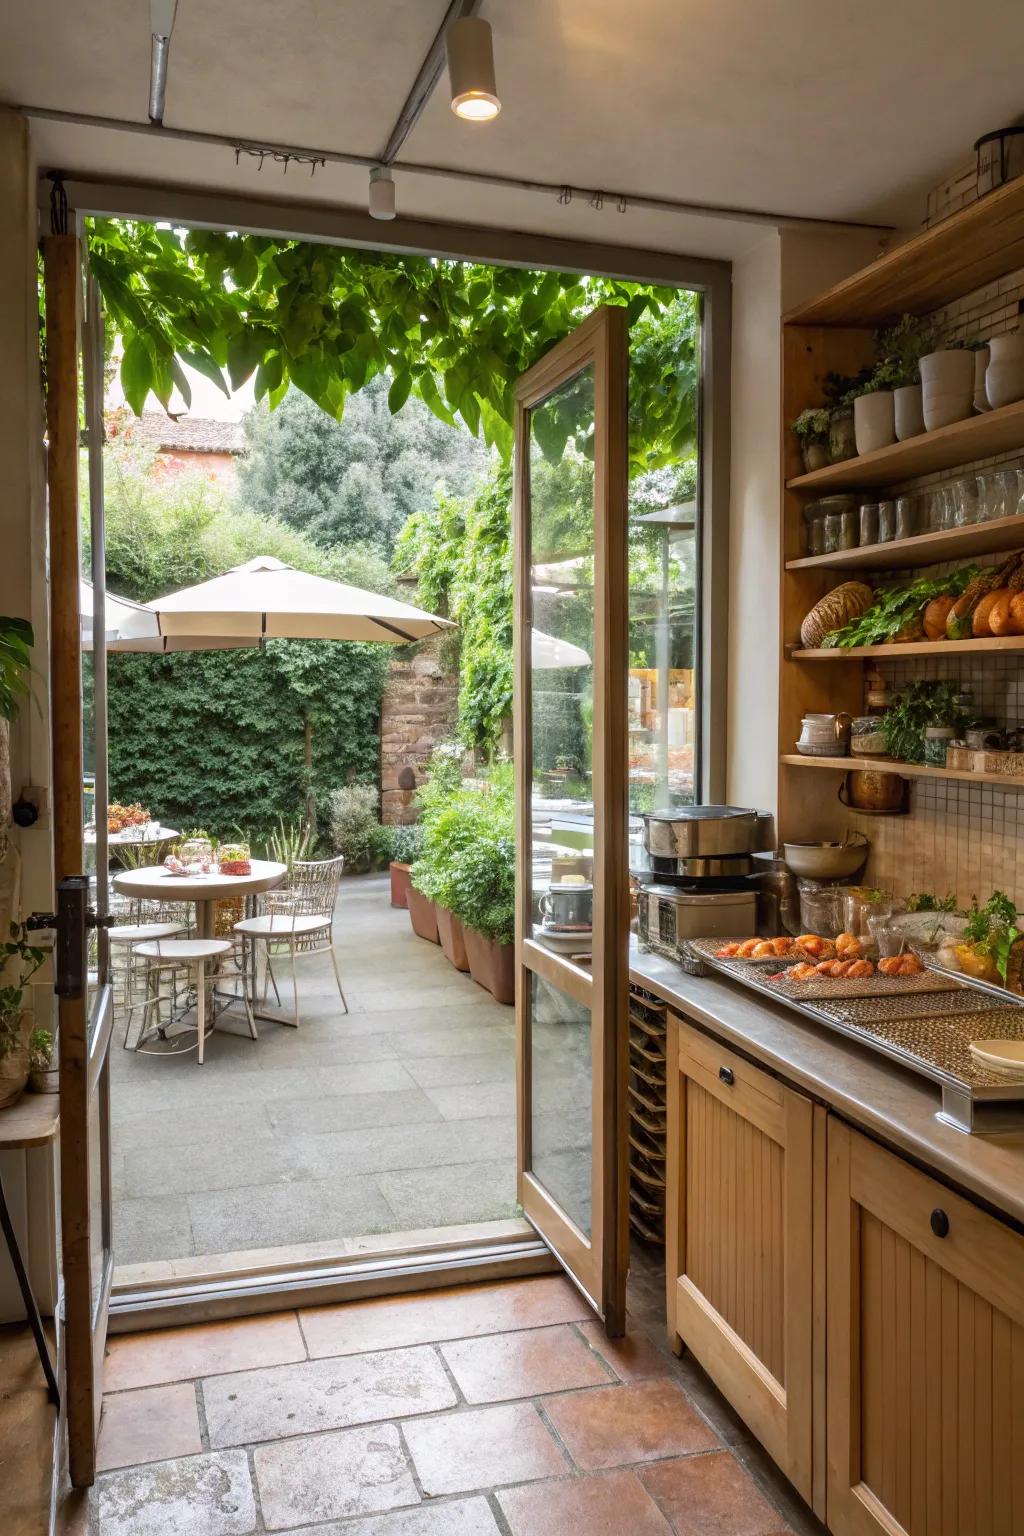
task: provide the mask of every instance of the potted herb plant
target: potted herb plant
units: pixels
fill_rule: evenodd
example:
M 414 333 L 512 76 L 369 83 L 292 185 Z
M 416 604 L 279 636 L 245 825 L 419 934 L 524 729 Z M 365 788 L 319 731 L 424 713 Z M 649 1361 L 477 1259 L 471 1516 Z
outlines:
M 799 441 L 805 473 L 826 467 L 830 462 L 829 440 L 830 412 L 827 407 L 813 407 L 803 410 L 790 426 Z
M 514 787 L 511 764 L 502 764 L 493 770 L 490 779 L 467 797 L 467 831 L 452 865 L 452 901 L 463 929 L 470 973 L 475 981 L 491 993 L 497 1001 L 510 1006 L 515 1000 L 514 918 L 515 910 Z
M 390 881 L 390 905 L 396 908 L 407 908 L 412 864 L 422 851 L 423 833 L 419 825 L 398 826 L 393 829 L 392 850 L 392 860 L 389 867 Z
M 411 924 L 417 936 L 435 944 L 441 943 L 437 909 L 444 892 L 446 879 L 446 831 L 444 819 L 462 789 L 461 750 L 456 744 L 442 744 L 433 751 L 428 768 L 428 777 L 416 795 L 421 817 L 421 849 L 411 867 L 407 901 Z
M 923 411 L 920 360 L 934 346 L 936 331 L 934 321 L 905 313 L 895 325 L 875 333 L 875 347 L 879 361 L 875 376 L 893 392 L 895 435 L 897 441 L 904 441 L 925 431 Z
M 54 1060 L 54 1036 L 48 1029 L 37 1028 L 32 1031 L 29 1040 L 29 1067 L 28 1086 L 31 1091 L 37 1093 L 55 1093 L 59 1091 L 59 1070 Z
M 44 949 L 29 943 L 27 926 L 12 922 L 9 941 L 0 945 L 0 977 L 4 978 L 0 988 L 0 1108 L 16 1103 L 24 1091 L 30 1072 L 30 1039 L 32 1031 L 32 1015 L 23 1007 L 26 984 L 43 963 L 47 953 Z

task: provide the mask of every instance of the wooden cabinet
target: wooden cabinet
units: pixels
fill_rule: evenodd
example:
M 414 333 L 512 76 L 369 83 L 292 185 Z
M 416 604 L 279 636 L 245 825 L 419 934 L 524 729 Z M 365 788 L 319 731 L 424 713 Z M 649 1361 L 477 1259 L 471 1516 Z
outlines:
M 803 1496 L 812 1502 L 813 1433 L 815 1424 L 813 1367 L 815 1322 L 813 1237 L 815 1109 L 810 1100 L 681 1021 L 669 1040 L 666 1243 L 668 1321 Z
M 832 1117 L 828 1125 L 827 1354 L 828 1526 L 838 1536 L 1020 1536 L 1024 1531 L 1024 1237 Z

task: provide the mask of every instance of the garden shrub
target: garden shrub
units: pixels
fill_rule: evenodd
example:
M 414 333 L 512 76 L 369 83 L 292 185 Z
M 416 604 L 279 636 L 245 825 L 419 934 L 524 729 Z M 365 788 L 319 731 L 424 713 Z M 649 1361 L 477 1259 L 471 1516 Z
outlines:
M 390 859 L 393 845 L 393 830 L 381 824 L 379 818 L 379 792 L 373 785 L 354 783 L 335 790 L 330 797 L 330 833 L 334 849 L 345 856 L 348 873 L 360 873 L 379 867 Z

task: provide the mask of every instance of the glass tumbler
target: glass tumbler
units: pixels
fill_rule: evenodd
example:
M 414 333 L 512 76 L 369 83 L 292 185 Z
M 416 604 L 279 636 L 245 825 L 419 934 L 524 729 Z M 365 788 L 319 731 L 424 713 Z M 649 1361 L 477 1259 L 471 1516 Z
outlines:
M 895 536 L 896 519 L 895 514 L 895 503 L 891 501 L 883 501 L 878 504 L 878 541 L 882 543 L 892 541 Z
M 860 506 L 859 513 L 859 541 L 862 546 L 878 543 L 878 503 L 865 503 Z
M 914 498 L 908 495 L 897 498 L 895 504 L 895 539 L 900 540 L 913 537 L 916 532 L 916 523 Z
M 1007 486 L 1005 474 L 997 472 L 987 472 L 976 477 L 977 481 L 979 510 L 979 521 L 989 521 L 998 519 L 1008 515 L 1006 504 Z
M 953 492 L 957 510 L 957 526 L 973 524 L 980 520 L 981 512 L 979 504 L 977 478 L 970 476 L 963 476 L 954 481 Z

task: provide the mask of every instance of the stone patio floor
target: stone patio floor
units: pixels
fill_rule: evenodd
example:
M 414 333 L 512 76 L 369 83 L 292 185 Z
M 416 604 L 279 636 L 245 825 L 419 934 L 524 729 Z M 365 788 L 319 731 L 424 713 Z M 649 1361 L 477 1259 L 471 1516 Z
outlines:
M 122 1050 L 123 1020 L 117 1019 L 112 1047 L 112 1147 L 115 1255 L 119 1266 L 296 1245 L 330 1245 L 347 1238 L 508 1218 L 515 1212 L 514 1013 L 450 966 L 439 949 L 413 936 L 406 911 L 391 909 L 386 875 L 342 880 L 335 923 L 336 952 L 350 1012 L 342 1014 L 326 954 L 299 959 L 300 1028 L 260 1021 L 258 1042 L 251 1041 L 242 1016 L 228 1018 L 208 1040 L 203 1067 L 192 1054 L 159 1058 Z

